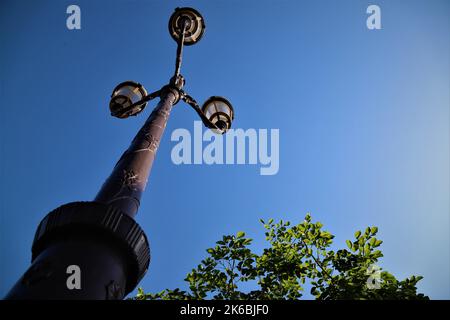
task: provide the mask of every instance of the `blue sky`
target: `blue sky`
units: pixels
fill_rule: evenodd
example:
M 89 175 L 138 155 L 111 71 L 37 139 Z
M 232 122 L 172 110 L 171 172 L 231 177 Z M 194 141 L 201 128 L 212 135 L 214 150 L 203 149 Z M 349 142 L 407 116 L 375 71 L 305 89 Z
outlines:
M 185 104 L 179 103 L 174 109 L 159 149 L 137 219 L 150 238 L 152 253 L 150 269 L 141 284 L 148 292 L 181 286 L 185 275 L 206 255 L 205 250 L 223 235 L 242 230 L 255 239 L 254 249 L 262 251 L 264 235 L 257 219 L 270 217 L 300 222 L 308 211 L 336 236 L 335 247 L 343 247 L 356 230 L 371 225 L 379 226 L 384 255 L 379 265 L 401 278 L 414 274 L 425 276 L 418 288 L 433 298 L 450 298 L 449 109 L 449 22 L 450 6 L 448 1 L 142 1 L 1 1 L 0 8 L 0 31 L 2 47 L 0 51 L 1 106 L 0 145 L 0 296 L 4 295 L 29 266 L 31 244 L 36 226 L 46 213 L 65 202 L 92 199 L 118 159 L 144 121 L 154 103 L 138 117 L 122 120 L 111 117 L 108 108 L 109 96 L 115 85 L 126 80 L 140 81 L 149 91 L 158 89 L 167 82 L 173 71 L 176 45 L 167 32 L 167 20 L 176 6 L 193 6 L 205 17 L 207 29 L 201 42 L 185 49 L 182 72 L 186 79 L 186 90 L 200 102 L 212 95 L 223 95 L 232 102 L 236 113 L 234 128 L 280 129 L 280 171 L 274 176 L 260 176 L 258 165 L 174 165 L 169 157 L 175 142 L 170 141 L 170 135 L 177 127 L 192 130 L 196 114 Z M 366 8 L 371 4 L 380 5 L 382 15 L 382 30 L 368 30 L 366 26 Z M 76 3 L 82 10 L 81 30 L 66 29 L 66 7 Z

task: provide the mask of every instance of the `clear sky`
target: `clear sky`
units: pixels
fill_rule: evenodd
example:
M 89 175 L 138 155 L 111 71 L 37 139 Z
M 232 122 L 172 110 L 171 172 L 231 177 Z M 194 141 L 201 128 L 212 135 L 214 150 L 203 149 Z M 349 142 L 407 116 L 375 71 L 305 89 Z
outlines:
M 410 1 L 236 1 L 4 1 L 0 2 L 0 76 L 1 80 L 0 155 L 0 296 L 4 295 L 29 266 L 33 233 L 43 216 L 59 205 L 76 200 L 91 200 L 155 104 L 151 104 L 140 116 L 122 120 L 110 117 L 108 106 L 111 90 L 125 79 L 139 81 L 150 91 L 158 89 L 167 82 L 173 72 L 176 45 L 166 30 L 169 17 L 176 6 L 193 6 L 205 17 L 207 29 L 203 38 L 196 46 L 186 47 L 182 72 L 186 79 L 186 90 L 200 102 L 212 95 L 229 97 L 236 111 L 235 128 L 280 129 L 280 167 L 277 175 L 260 176 L 259 165 L 174 165 L 170 156 L 173 145 L 169 135 L 178 127 L 192 131 L 197 115 L 185 104 L 179 103 L 174 109 L 159 149 L 137 219 L 151 241 L 152 259 L 149 271 L 141 283 L 147 292 L 179 287 L 184 277 L 206 254 L 205 250 L 223 235 L 243 230 L 256 239 L 254 249 L 262 251 L 264 234 L 257 219 L 270 217 L 300 222 L 308 211 L 336 236 L 335 247 L 343 247 L 356 230 L 371 225 L 379 226 L 384 255 L 379 265 L 400 278 L 415 274 L 425 276 L 418 288 L 433 298 L 450 298 L 449 179 L 449 64 L 450 2 L 434 0 Z M 372 3 L 381 7 L 382 30 L 368 30 L 366 9 Z M 81 7 L 81 30 L 67 30 L 66 9 L 72 3 Z

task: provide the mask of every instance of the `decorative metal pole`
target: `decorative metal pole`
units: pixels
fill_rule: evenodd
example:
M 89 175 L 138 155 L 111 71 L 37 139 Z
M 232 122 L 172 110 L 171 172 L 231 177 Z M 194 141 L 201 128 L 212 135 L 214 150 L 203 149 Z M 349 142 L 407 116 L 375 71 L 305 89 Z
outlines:
M 147 237 L 134 219 L 139 207 L 142 194 L 145 189 L 154 158 L 172 108 L 178 101 L 182 100 L 189 104 L 198 114 L 206 126 L 221 134 L 225 133 L 231 126 L 234 115 L 233 107 L 226 99 L 219 97 L 210 97 L 201 109 L 192 97 L 183 91 L 184 78 L 180 75 L 183 46 L 195 44 L 202 37 L 205 27 L 202 16 L 195 10 L 190 8 L 177 8 L 171 17 L 169 23 L 169 32 L 178 44 L 174 75 L 167 86 L 150 94 L 140 84 L 130 81 L 122 83 L 113 90 L 110 105 L 111 114 L 119 118 L 124 118 L 141 113 L 151 99 L 159 97 L 160 101 L 111 172 L 93 202 L 75 202 L 64 205 L 51 212 L 42 220 L 37 229 L 32 247 L 32 264 L 7 295 L 5 299 L 122 299 L 135 288 L 147 271 L 150 260 L 150 251 Z
M 95 199 L 95 201 L 114 206 L 131 217 L 135 216 L 139 208 L 141 196 L 146 186 L 148 178 L 155 156 L 158 147 L 168 119 L 173 106 L 179 101 L 180 96 L 179 89 L 174 86 L 166 86 L 161 91 L 160 101 L 136 136 L 129 147 L 120 158 L 113 171 L 102 187 Z

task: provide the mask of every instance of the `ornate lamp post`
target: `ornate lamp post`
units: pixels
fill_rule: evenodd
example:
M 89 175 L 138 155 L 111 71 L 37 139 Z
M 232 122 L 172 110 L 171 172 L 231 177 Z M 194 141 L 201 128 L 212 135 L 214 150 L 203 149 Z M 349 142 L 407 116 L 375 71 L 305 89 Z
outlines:
M 207 127 L 220 134 L 225 133 L 231 126 L 234 116 L 233 108 L 225 98 L 213 96 L 200 108 L 196 101 L 182 89 L 186 80 L 180 75 L 183 47 L 187 45 L 192 45 L 199 41 L 203 35 L 205 28 L 204 20 L 200 13 L 191 8 L 177 8 L 169 20 L 169 32 L 178 44 L 174 74 L 169 83 L 159 90 L 149 94 L 141 84 L 131 81 L 122 82 L 113 91 L 110 102 L 110 114 L 121 119 L 136 115 L 143 111 L 150 100 L 159 97 L 159 102 L 118 162 L 92 202 L 75 202 L 64 205 L 51 212 L 42 220 L 37 229 L 32 247 L 32 264 L 7 295 L 5 299 L 121 299 L 134 289 L 147 271 L 150 260 L 150 250 L 146 235 L 134 219 L 139 207 L 142 194 L 145 188 L 158 146 L 173 106 L 181 100 L 190 105 L 197 113 Z M 74 278 L 78 269 L 79 282 Z

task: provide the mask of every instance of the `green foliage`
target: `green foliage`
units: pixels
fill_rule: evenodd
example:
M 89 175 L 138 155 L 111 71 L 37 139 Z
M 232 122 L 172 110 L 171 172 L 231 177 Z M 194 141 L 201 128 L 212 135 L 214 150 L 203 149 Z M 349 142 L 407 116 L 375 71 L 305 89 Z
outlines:
M 215 247 L 207 249 L 208 256 L 184 278 L 189 287 L 188 291 L 166 289 L 156 294 L 146 293 L 139 287 L 136 299 L 188 300 L 195 299 L 298 299 L 302 297 L 305 284 L 309 284 L 311 294 L 318 300 L 347 299 L 429 299 L 422 294 L 418 294 L 416 286 L 422 277 L 413 276 L 402 281 L 397 280 L 393 275 L 375 266 L 383 255 L 378 248 L 383 242 L 376 238 L 378 227 L 368 227 L 364 232 L 360 231 L 354 232 L 355 240 L 346 240 L 347 248 L 336 251 L 330 249 L 334 236 L 323 228 L 320 222 L 313 223 L 311 216 L 307 214 L 304 221 L 294 226 L 281 220 L 276 224 L 272 218 L 267 223 L 261 219 L 269 246 L 259 255 L 250 250 L 252 239 L 245 237 L 245 233 L 241 231 L 234 235 L 223 236 L 221 240 L 217 241 Z M 239 291 L 239 284 L 249 281 L 254 282 L 256 289 L 248 292 Z

